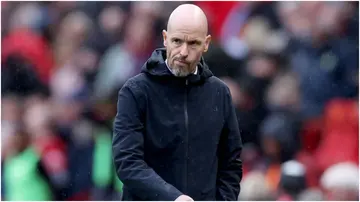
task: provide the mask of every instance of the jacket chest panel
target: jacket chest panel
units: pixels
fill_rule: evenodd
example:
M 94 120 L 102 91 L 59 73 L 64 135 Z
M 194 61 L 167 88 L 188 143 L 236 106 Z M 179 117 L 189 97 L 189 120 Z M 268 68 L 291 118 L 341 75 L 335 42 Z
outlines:
M 194 87 L 186 89 L 173 89 L 169 87 L 159 86 L 155 86 L 154 88 L 150 88 L 148 92 L 150 96 L 147 97 L 146 115 L 145 122 L 146 132 L 150 135 L 145 135 L 146 143 L 151 148 L 156 150 L 169 149 L 175 149 L 179 146 L 186 143 L 190 144 L 199 145 L 209 141 L 215 146 L 217 145 L 224 122 L 223 107 L 224 106 L 218 92 L 209 91 L 205 92 L 203 88 L 199 87 Z

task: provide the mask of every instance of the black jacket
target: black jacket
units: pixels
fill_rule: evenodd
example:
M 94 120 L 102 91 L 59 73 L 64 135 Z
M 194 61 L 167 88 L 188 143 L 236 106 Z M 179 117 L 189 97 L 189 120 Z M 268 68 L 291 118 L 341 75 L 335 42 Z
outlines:
M 156 49 L 143 67 L 142 73 L 128 80 L 119 92 L 116 117 L 114 123 L 113 151 L 115 168 L 119 177 L 124 184 L 123 200 L 153 200 L 172 201 L 182 194 L 188 195 L 195 200 L 236 200 L 240 191 L 240 181 L 242 177 L 242 165 L 239 159 L 242 147 L 238 125 L 229 89 L 224 83 L 213 75 L 202 59 L 198 67 L 198 74 L 183 78 L 174 77 L 165 65 L 166 49 Z

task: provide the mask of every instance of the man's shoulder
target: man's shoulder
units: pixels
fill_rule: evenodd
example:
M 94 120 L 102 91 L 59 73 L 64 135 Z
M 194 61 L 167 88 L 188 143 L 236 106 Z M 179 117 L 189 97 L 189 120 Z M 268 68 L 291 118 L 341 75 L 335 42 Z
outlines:
M 224 90 L 228 91 L 228 87 L 225 82 L 221 80 L 221 79 L 215 76 L 211 76 L 208 80 L 208 81 L 213 87 L 217 87 L 223 90 Z
M 140 73 L 130 78 L 125 82 L 124 86 L 129 87 L 130 87 L 130 88 L 135 86 L 139 87 L 140 86 L 144 83 L 148 82 L 148 80 L 145 74 L 146 73 Z
M 140 93 L 144 91 L 143 89 L 148 81 L 147 77 L 146 77 L 145 73 L 140 73 L 130 78 L 125 82 L 123 86 L 120 90 L 126 88 L 132 92 L 136 94 Z

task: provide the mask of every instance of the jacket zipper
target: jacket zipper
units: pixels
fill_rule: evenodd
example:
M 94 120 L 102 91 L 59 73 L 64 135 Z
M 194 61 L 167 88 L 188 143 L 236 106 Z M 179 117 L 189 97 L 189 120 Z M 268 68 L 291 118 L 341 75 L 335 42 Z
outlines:
M 184 192 L 187 193 L 187 185 L 188 181 L 187 176 L 187 169 L 188 149 L 188 115 L 187 96 L 188 80 L 186 80 L 185 92 L 184 99 L 184 106 L 185 124 L 185 128 L 186 132 L 185 137 L 185 163 L 184 174 L 185 172 L 184 179 Z

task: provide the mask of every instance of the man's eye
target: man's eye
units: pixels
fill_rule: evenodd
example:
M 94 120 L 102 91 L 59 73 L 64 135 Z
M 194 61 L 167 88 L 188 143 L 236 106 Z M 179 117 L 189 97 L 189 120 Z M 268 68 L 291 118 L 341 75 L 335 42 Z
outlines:
M 176 44 L 180 44 L 181 42 L 181 40 L 179 39 L 175 39 L 172 41 Z
M 196 47 L 201 45 L 201 42 L 197 41 L 190 41 L 188 44 L 193 47 Z

